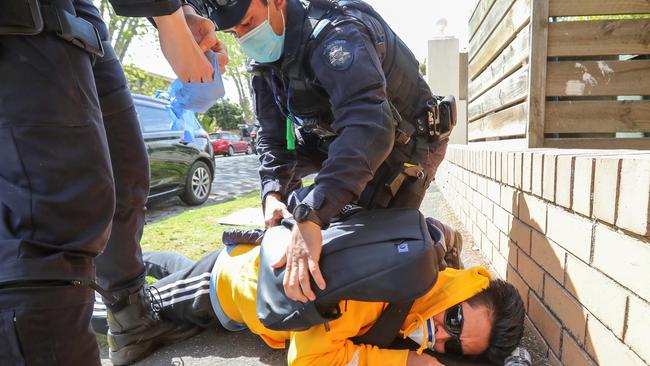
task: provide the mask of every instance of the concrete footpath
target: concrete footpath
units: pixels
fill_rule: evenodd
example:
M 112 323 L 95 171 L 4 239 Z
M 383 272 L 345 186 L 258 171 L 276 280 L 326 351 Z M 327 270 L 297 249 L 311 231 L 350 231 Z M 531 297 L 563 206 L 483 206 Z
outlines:
M 136 364 L 142 366 L 175 366 L 258 365 L 271 365 L 275 366 L 286 365 L 286 351 L 279 351 L 270 349 L 257 337 L 246 331 L 235 333 L 210 329 L 184 342 L 163 348 L 151 356 Z M 431 216 L 460 229 L 464 239 L 464 245 L 462 257 L 466 267 L 477 265 L 489 266 L 481 256 L 478 250 L 472 250 L 473 242 L 469 233 L 462 226 L 442 197 L 441 193 L 434 183 L 427 193 L 421 209 L 425 216 Z M 534 366 L 548 365 L 543 348 L 539 346 L 539 342 L 527 329 L 523 344 L 531 351 Z M 102 353 L 102 365 L 111 365 L 105 349 Z M 470 363 L 458 362 L 448 362 L 447 365 L 470 365 Z

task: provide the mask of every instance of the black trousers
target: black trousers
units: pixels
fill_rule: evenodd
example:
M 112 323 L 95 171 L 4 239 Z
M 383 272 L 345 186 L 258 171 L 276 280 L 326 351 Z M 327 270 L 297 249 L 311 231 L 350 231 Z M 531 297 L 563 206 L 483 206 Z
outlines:
M 144 267 L 139 246 L 149 182 L 148 161 L 133 103 L 127 93 L 126 81 L 119 62 L 108 57 L 94 61 L 90 54 L 48 31 L 35 36 L 0 36 L 0 269 L 0 357 L 3 365 L 92 365 L 99 364 L 97 344 L 89 326 L 94 300 L 93 292 L 86 288 L 63 286 L 65 280 L 94 278 L 96 272 L 99 284 L 112 291 L 129 290 L 140 286 L 144 278 Z M 108 40 L 108 32 L 91 0 L 52 0 L 53 4 L 94 24 L 103 40 Z M 99 104 L 110 105 L 103 114 Z
M 158 306 L 161 317 L 179 324 L 185 323 L 203 327 L 220 327 L 220 324 L 213 310 L 209 294 L 210 284 L 210 276 L 220 251 L 216 251 L 195 262 L 180 254 L 169 252 L 145 252 L 143 256 L 147 275 L 158 279 L 151 287 L 154 306 Z M 97 295 L 94 309 L 92 322 L 95 329 L 101 333 L 106 331 L 106 317 L 105 306 L 101 298 Z

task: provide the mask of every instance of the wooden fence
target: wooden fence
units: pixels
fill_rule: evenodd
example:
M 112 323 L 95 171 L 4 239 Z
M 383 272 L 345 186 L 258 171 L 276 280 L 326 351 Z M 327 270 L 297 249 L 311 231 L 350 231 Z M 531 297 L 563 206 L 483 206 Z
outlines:
M 468 140 L 479 145 L 496 140 L 501 145 L 524 147 L 603 148 L 650 149 L 650 0 L 479 0 L 470 19 L 468 113 Z

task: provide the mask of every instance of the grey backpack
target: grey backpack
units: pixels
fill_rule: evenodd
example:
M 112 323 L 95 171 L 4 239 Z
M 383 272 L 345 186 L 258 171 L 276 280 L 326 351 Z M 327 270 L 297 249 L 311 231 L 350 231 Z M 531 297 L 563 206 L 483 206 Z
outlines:
M 265 327 L 275 330 L 304 330 L 316 325 L 325 324 L 341 315 L 338 305 L 341 300 L 353 300 L 375 302 L 387 302 L 391 304 L 382 317 L 387 319 L 383 323 L 379 320 L 369 334 L 377 333 L 382 339 L 357 339 L 358 343 L 381 345 L 390 344 L 397 332 L 413 301 L 430 290 L 435 283 L 439 271 L 445 261 L 439 261 L 442 235 L 435 227 L 428 226 L 419 210 L 406 208 L 390 209 L 364 210 L 331 224 L 323 233 L 323 248 L 319 265 L 328 286 L 323 290 L 318 289 L 312 278 L 311 285 L 317 300 L 305 303 L 293 301 L 286 297 L 283 287 L 284 268 L 275 271 L 271 266 L 284 252 L 285 246 L 277 243 L 287 243 L 291 237 L 290 229 L 282 226 L 272 228 L 266 231 L 261 246 L 257 295 L 257 316 Z

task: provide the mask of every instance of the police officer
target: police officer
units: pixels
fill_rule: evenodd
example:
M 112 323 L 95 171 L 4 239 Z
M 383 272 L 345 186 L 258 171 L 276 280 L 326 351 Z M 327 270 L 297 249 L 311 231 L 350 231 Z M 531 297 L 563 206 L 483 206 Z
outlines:
M 353 202 L 365 207 L 418 207 L 446 151 L 447 137 L 453 124 L 454 103 L 435 97 L 419 73 L 417 60 L 400 39 L 371 7 L 362 1 L 291 0 L 190 0 L 197 9 L 208 14 L 219 30 L 234 33 L 246 54 L 256 61 L 252 65 L 256 112 L 261 127 L 257 147 L 261 163 L 262 198 L 267 225 L 275 225 L 284 217 L 293 215 L 297 222 L 286 256 L 274 266 L 286 266 L 284 286 L 287 295 L 294 300 L 305 301 L 315 299 L 310 283 L 310 274 L 321 289 L 326 285 L 318 266 L 322 240 L 321 231 L 344 206 Z M 314 186 L 302 188 L 301 179 L 311 173 L 318 173 Z M 458 237 L 454 231 L 446 227 L 450 242 Z
M 89 326 L 96 289 L 104 296 L 110 329 L 108 339 L 111 360 L 117 365 L 128 364 L 147 355 L 159 344 L 178 340 L 193 334 L 195 330 L 160 321 L 153 310 L 144 283 L 144 269 L 139 243 L 144 222 L 144 212 L 149 183 L 149 166 L 136 115 L 121 67 L 109 42 L 108 32 L 91 0 L 2 0 L 0 4 L 0 208 L 0 358 L 2 365 L 99 365 L 98 346 Z M 177 74 L 185 81 L 211 80 L 214 70 L 203 54 L 209 48 L 219 49 L 212 22 L 192 14 L 184 15 L 180 0 L 111 0 L 118 14 L 137 16 L 153 16 L 159 30 L 162 49 Z

